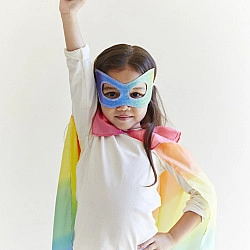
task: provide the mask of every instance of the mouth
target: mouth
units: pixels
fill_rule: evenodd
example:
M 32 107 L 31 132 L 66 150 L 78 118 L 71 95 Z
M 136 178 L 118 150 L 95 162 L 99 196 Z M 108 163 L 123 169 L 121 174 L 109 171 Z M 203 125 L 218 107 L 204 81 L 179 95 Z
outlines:
M 118 116 L 114 116 L 119 120 L 124 121 L 128 120 L 132 118 L 132 116 L 124 115 L 120 115 Z

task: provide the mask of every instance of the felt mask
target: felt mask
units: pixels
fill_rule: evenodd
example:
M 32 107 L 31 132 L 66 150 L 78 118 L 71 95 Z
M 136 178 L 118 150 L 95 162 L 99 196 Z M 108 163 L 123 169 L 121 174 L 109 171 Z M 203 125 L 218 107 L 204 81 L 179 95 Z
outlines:
M 140 76 L 136 79 L 128 83 L 122 83 L 114 79 L 103 72 L 95 68 L 95 75 L 98 94 L 99 100 L 102 105 L 108 108 L 116 108 L 123 105 L 128 106 L 139 108 L 144 107 L 149 103 L 151 99 L 152 91 L 154 76 L 154 68 L 149 70 Z M 132 89 L 136 87 L 137 85 L 145 82 L 146 86 L 146 92 L 143 96 L 139 98 L 135 98 L 131 97 L 131 93 Z M 119 96 L 115 98 L 109 98 L 103 94 L 103 86 L 106 82 L 117 90 L 116 92 L 119 93 Z

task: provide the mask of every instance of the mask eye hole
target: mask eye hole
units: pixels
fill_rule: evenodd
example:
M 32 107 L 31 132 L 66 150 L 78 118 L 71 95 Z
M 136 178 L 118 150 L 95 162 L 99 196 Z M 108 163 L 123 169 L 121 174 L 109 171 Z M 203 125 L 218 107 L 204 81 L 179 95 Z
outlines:
M 130 97 L 136 99 L 141 98 L 146 94 L 147 90 L 147 85 L 145 83 L 141 83 L 137 85 L 130 91 Z
M 111 85 L 107 83 L 104 83 L 103 86 L 102 91 L 105 97 L 109 98 L 110 99 L 115 99 L 119 97 L 120 95 L 120 94 L 119 90 L 114 87 Z

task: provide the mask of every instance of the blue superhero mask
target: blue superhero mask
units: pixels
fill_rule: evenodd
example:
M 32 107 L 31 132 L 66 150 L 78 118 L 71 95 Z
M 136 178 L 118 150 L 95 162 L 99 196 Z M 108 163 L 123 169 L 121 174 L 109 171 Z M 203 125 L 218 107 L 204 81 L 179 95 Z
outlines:
M 99 100 L 102 105 L 108 108 L 115 108 L 123 105 L 128 106 L 139 108 L 144 107 L 149 103 L 151 99 L 152 91 L 154 76 L 154 68 L 149 70 L 140 76 L 136 79 L 128 83 L 122 83 L 114 79 L 103 72 L 95 68 L 95 75 L 98 94 Z M 136 98 L 131 97 L 131 93 L 132 89 L 136 87 L 137 85 L 145 82 L 146 86 L 146 93 L 142 97 Z M 103 93 L 103 85 L 106 83 L 117 89 L 117 93 L 119 93 L 119 96 L 114 98 L 105 96 Z

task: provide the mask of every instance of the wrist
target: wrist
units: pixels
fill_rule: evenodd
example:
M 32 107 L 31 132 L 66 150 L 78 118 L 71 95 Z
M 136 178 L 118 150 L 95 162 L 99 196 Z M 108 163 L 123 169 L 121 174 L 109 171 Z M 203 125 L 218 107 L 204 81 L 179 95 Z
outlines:
M 75 19 L 76 17 L 76 12 L 74 11 L 64 12 L 60 11 L 61 17 L 67 19 Z
M 72 12 L 68 13 L 61 13 L 61 17 L 63 24 L 64 25 L 68 26 L 69 25 L 71 26 L 76 24 L 78 22 L 76 13 L 75 12 Z
M 169 232 L 167 232 L 166 235 L 167 236 L 169 241 L 171 244 L 171 246 L 175 245 L 177 243 L 174 238 L 172 234 Z

